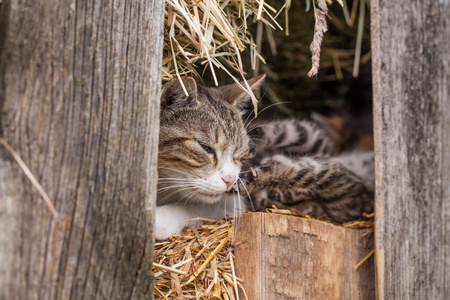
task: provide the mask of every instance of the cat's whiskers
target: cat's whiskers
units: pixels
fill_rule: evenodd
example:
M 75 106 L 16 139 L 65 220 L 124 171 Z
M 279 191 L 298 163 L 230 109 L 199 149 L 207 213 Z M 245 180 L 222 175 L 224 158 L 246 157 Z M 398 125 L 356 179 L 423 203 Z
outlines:
M 182 187 L 190 187 L 194 189 L 194 192 L 200 191 L 201 192 L 205 192 L 211 195 L 211 192 L 219 194 L 223 192 L 222 190 L 216 188 L 210 187 L 212 186 L 200 179 L 194 178 L 162 178 L 158 180 L 158 184 L 163 185 L 157 191 L 164 191 L 168 189 Z
M 253 206 L 253 202 L 249 192 L 244 182 L 241 178 L 238 178 L 238 179 L 241 183 L 243 187 L 246 192 L 249 199 L 249 201 L 252 207 L 252 211 L 255 211 L 255 207 Z
M 256 119 L 256 116 L 254 116 L 254 112 L 250 113 L 252 114 L 249 114 L 244 122 L 244 127 L 246 128 L 250 125 L 252 121 Z M 278 103 L 274 103 L 262 109 L 259 113 L 260 114 L 265 111 L 265 110 L 270 108 L 276 105 L 288 104 L 291 102 L 280 102 Z M 252 117 L 249 121 L 248 118 L 253 115 L 253 119 Z
M 160 166 L 160 167 L 157 168 L 160 169 L 165 169 L 176 172 L 186 175 L 190 177 L 192 177 L 192 174 L 190 174 L 186 172 L 181 171 L 176 169 L 165 167 Z
M 255 111 L 253 109 L 252 111 L 247 117 L 243 123 L 245 129 L 247 122 L 250 116 L 251 117 L 253 114 L 253 117 L 249 122 L 253 121 L 256 117 L 255 115 Z M 263 109 L 258 113 L 260 113 L 274 105 L 281 104 L 283 104 L 283 102 L 279 102 L 281 103 L 275 103 Z M 263 99 L 268 91 L 268 88 L 266 88 L 266 89 L 262 95 L 261 96 L 259 100 L 260 102 Z M 288 103 L 290 102 L 286 102 L 284 103 Z
M 256 128 L 268 127 L 271 128 L 275 127 L 275 125 L 271 124 L 258 123 L 254 124 L 254 126 L 253 126 L 249 128 L 248 127 L 247 133 L 251 131 Z
M 224 191 L 216 189 L 211 189 L 211 186 L 201 180 L 197 180 L 190 178 L 192 179 L 178 180 L 179 179 L 171 180 L 166 180 L 163 184 L 168 184 L 175 183 L 177 184 L 160 187 L 157 193 L 166 192 L 171 189 L 178 189 L 170 194 L 166 196 L 161 201 L 161 203 L 176 193 L 191 189 L 190 193 L 180 193 L 180 198 L 176 203 L 180 202 L 187 197 L 186 204 L 194 195 L 197 201 L 202 198 L 198 194 L 198 192 L 205 192 L 213 197 L 215 195 L 210 192 L 217 193 L 217 197 Z
M 192 189 L 192 187 L 190 186 L 188 187 L 186 187 L 181 189 L 177 189 L 173 192 L 167 195 L 163 198 L 160 200 L 158 200 L 159 205 L 160 204 L 164 203 L 167 199 L 171 197 L 175 194 L 181 191 L 188 190 L 188 189 Z M 183 197 L 182 195 L 181 197 Z
M 239 227 L 239 221 L 237 217 L 238 214 L 236 210 L 236 203 L 237 201 L 239 213 L 240 215 L 242 212 L 241 201 L 239 201 L 240 199 L 240 193 L 238 189 L 237 190 L 237 197 L 238 199 L 236 200 L 236 194 L 234 194 L 234 206 L 233 217 L 235 224 L 234 238 L 233 236 L 234 240 L 235 239 L 237 231 Z
M 186 188 L 190 188 L 188 187 L 192 188 L 194 186 L 191 184 L 184 184 L 182 185 L 176 185 L 166 186 L 158 189 L 157 192 L 158 194 L 162 192 L 164 192 L 171 189 Z
M 236 197 L 235 199 L 235 195 L 233 192 L 233 218 L 235 221 L 235 215 L 236 215 L 235 211 L 236 211 L 235 205 Z M 227 216 L 227 202 L 225 198 L 224 201 L 225 199 L 224 203 L 225 201 L 224 210 L 224 217 L 226 220 Z M 229 230 L 231 226 L 230 226 L 228 222 L 226 223 L 228 228 Z M 234 234 L 236 232 L 235 230 Z
M 268 141 L 266 141 L 262 139 L 258 138 L 254 138 L 249 144 L 250 144 L 250 146 L 257 145 L 259 144 L 254 142 L 257 141 L 258 141 L 265 144 L 265 146 L 268 146 Z
M 176 202 L 179 203 L 185 198 L 187 199 L 184 201 L 184 205 L 187 205 L 190 200 L 192 197 L 193 196 L 197 196 L 197 199 L 195 200 L 198 200 L 198 194 L 196 195 L 196 192 L 197 191 L 192 191 L 188 192 L 185 196 L 184 194 L 179 201 Z
M 244 127 L 246 127 L 247 123 L 252 121 L 256 118 L 255 113 L 253 110 L 247 117 L 243 123 L 244 123 Z M 263 109 L 258 113 L 260 113 L 269 108 L 272 106 L 276 105 L 276 103 L 274 103 Z M 263 98 L 265 94 L 266 93 L 264 93 L 260 100 L 260 102 Z M 253 118 L 249 120 L 248 120 L 252 115 L 253 117 Z
M 269 141 L 261 138 L 255 137 L 253 135 L 249 135 L 250 139 L 250 146 L 253 145 L 258 145 L 257 141 L 258 142 L 264 144 L 265 147 L 269 146 Z M 264 125 L 256 125 L 248 130 L 247 133 L 247 134 L 255 128 L 267 127 L 271 128 L 275 127 L 274 125 L 266 124 Z
M 220 202 L 218 204 L 214 210 L 214 216 L 216 216 L 220 215 L 219 212 L 219 211 L 222 207 L 224 210 L 223 214 L 223 218 L 226 218 L 227 216 L 227 199 L 225 198 L 226 196 L 224 193 L 221 197 L 220 201 L 224 203 L 223 208 Z
M 203 180 L 196 180 L 195 182 L 196 188 L 200 188 L 199 190 L 208 194 L 211 194 L 211 192 L 218 194 L 220 194 L 224 192 L 224 191 L 209 184 Z
M 159 177 L 158 182 L 162 181 L 171 180 L 191 180 L 192 178 L 179 177 L 175 177 L 171 178 L 169 177 L 165 177 L 167 178 L 160 178 Z
M 194 183 L 194 180 L 190 178 L 176 178 L 166 179 L 162 178 L 158 180 L 158 184 L 162 184 L 181 183 Z
M 163 188 L 171 186 L 176 186 L 185 185 L 183 186 L 190 185 L 195 185 L 195 181 L 190 178 L 162 178 L 158 180 L 158 187 L 159 185 L 158 191 Z
M 186 205 L 192 198 L 197 200 L 201 200 L 202 196 L 197 193 L 202 192 L 214 197 L 216 193 L 218 198 L 223 191 L 218 189 L 211 189 L 211 186 L 201 180 L 190 179 L 180 182 L 180 180 L 167 180 L 163 183 L 159 183 L 164 185 L 167 184 L 167 186 L 163 186 L 158 189 L 158 194 L 170 192 L 173 188 L 175 191 L 165 196 L 159 203 L 163 203 L 169 198 L 178 192 L 179 192 L 180 199 L 178 199 L 177 203 L 184 201 Z M 182 192 L 187 190 L 191 190 L 188 193 Z M 170 185 L 174 182 L 175 184 Z
M 190 182 L 185 182 L 175 181 L 173 182 L 164 182 L 166 183 L 159 182 L 158 185 L 158 191 L 163 190 L 166 188 L 175 186 L 179 187 L 186 186 L 194 186 L 194 183 Z
M 218 194 L 223 192 L 222 190 L 213 187 L 202 179 L 200 178 L 193 178 L 192 175 L 175 169 L 164 167 L 159 167 L 166 169 L 178 172 L 189 176 L 188 178 L 173 178 L 175 177 L 169 178 L 160 178 L 157 182 L 162 184 L 179 183 L 191 183 L 193 187 L 198 188 L 199 188 L 199 186 L 201 191 L 205 191 L 210 193 L 212 191 Z

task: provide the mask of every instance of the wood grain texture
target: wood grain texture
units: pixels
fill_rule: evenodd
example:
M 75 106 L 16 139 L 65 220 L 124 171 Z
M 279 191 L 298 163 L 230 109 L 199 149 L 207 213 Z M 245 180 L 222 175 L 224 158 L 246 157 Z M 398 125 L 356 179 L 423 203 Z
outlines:
M 375 235 L 377 282 L 377 299 L 450 299 L 450 111 L 450 0 L 403 0 L 399 1 L 373 0 L 371 4 L 374 105 L 376 180 L 376 231 Z
M 235 251 L 237 276 L 244 280 L 244 285 L 249 299 L 269 300 L 274 299 L 375 299 L 374 261 L 373 256 L 361 266 L 358 270 L 354 270 L 355 266 L 373 250 L 373 234 L 365 230 L 347 229 L 318 221 L 289 216 L 264 213 L 249 213 L 241 216 L 237 227 Z
M 17 151 L 49 195 L 62 218 L 58 223 L 54 220 L 44 202 L 8 152 L 0 145 L 0 299 L 151 299 L 153 278 L 151 272 L 153 245 L 152 223 L 156 193 L 156 166 L 159 123 L 160 68 L 162 56 L 164 0 L 117 1 L 57 0 L 41 1 L 3 1 L 1 13 L 0 56 L 0 136 Z

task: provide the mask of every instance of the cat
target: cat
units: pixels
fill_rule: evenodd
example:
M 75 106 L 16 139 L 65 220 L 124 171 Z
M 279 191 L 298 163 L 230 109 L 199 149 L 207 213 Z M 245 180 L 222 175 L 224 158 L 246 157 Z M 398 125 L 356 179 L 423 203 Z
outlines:
M 373 151 L 359 151 L 336 156 L 302 156 L 290 158 L 281 154 L 265 158 L 260 165 L 252 171 L 244 173 L 245 185 L 240 191 L 249 193 L 254 211 L 261 211 L 274 205 L 278 208 L 295 208 L 316 218 L 326 213 L 328 219 L 335 222 L 342 223 L 358 219 L 365 212 L 373 212 L 374 182 Z
M 253 139 L 250 143 L 258 160 L 251 161 L 255 169 L 244 173 L 245 183 L 238 188 L 243 193 L 247 193 L 251 202 L 253 210 L 262 211 L 274 205 L 279 208 L 295 208 L 316 218 L 326 213 L 326 219 L 341 223 L 357 219 L 365 212 L 371 212 L 373 208 L 374 182 L 374 170 L 373 151 L 354 151 L 337 154 L 335 144 L 336 140 L 327 128 L 308 120 L 292 118 L 283 120 L 267 121 L 258 124 L 256 134 L 252 135 Z
M 250 139 L 250 156 L 253 160 L 253 164 L 260 162 L 263 157 L 273 155 L 279 153 L 283 153 L 289 155 L 305 155 L 312 154 L 323 155 L 335 153 L 335 144 L 333 135 L 334 133 L 320 126 L 318 123 L 304 119 L 290 118 L 282 119 L 258 122 L 252 125 L 249 133 Z
M 232 192 L 232 187 L 238 180 L 242 164 L 247 159 L 249 151 L 249 139 L 242 120 L 243 109 L 251 97 L 236 84 L 210 88 L 198 85 L 192 77 L 183 77 L 182 81 L 188 94 L 186 95 L 179 80 L 172 80 L 164 86 L 161 97 L 160 127 L 158 165 L 158 190 L 155 223 L 155 239 L 163 240 L 181 231 L 194 222 L 185 223 L 186 220 L 198 217 L 212 219 L 220 219 L 227 215 L 236 215 L 247 209 L 245 199 Z M 247 81 L 252 90 L 258 88 L 266 75 L 262 75 Z

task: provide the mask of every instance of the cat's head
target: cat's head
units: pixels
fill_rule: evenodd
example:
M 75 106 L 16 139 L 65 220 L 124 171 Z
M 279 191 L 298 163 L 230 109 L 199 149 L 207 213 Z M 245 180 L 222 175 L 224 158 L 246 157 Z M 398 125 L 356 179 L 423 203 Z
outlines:
M 233 84 L 214 88 L 207 88 L 197 84 L 192 77 L 184 77 L 183 82 L 187 94 L 178 80 L 173 80 L 164 86 L 161 98 L 160 130 L 158 164 L 158 204 L 173 202 L 185 203 L 189 202 L 204 203 L 214 203 L 220 200 L 221 195 L 230 189 L 237 181 L 243 161 L 247 159 L 249 150 L 249 140 L 241 116 L 241 109 L 246 106 L 250 98 L 237 84 Z M 249 85 L 254 89 L 261 83 L 265 75 L 248 80 Z
M 248 196 L 251 203 L 249 206 L 256 211 L 263 211 L 267 208 L 271 208 L 275 206 L 280 209 L 290 209 L 294 208 L 301 212 L 309 215 L 315 217 L 322 215 L 324 211 L 316 196 L 313 191 L 306 189 L 300 189 L 294 186 L 300 173 L 304 173 L 289 158 L 283 155 L 276 155 L 262 160 L 261 165 L 250 171 L 246 172 L 242 175 L 242 184 L 239 184 L 239 189 L 241 193 Z

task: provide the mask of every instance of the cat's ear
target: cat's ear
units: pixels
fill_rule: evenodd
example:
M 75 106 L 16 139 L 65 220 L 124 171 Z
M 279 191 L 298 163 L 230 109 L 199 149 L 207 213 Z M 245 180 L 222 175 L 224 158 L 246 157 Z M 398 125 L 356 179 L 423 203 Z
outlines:
M 181 79 L 186 90 L 188 94 L 187 96 L 183 88 L 183 87 L 178 79 L 174 79 L 166 84 L 164 85 L 161 96 L 161 106 L 165 108 L 170 107 L 176 107 L 185 106 L 197 102 L 197 84 L 195 80 L 191 77 L 182 77 Z
M 249 94 L 236 84 L 232 84 L 216 88 L 221 92 L 221 98 L 228 102 L 230 104 L 240 109 L 246 106 L 251 97 Z M 263 82 L 263 81 L 267 74 L 263 74 L 256 77 L 247 80 L 248 85 L 251 87 L 252 91 L 256 91 Z M 245 87 L 245 83 L 243 81 L 239 83 Z

